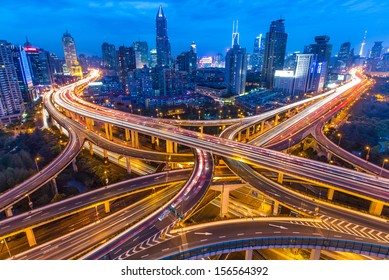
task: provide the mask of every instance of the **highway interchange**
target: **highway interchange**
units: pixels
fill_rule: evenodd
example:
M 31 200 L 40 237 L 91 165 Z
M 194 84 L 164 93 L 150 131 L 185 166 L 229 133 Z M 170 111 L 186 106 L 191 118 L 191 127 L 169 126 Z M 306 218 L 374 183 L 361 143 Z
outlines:
M 231 169 L 246 182 L 272 197 L 280 200 L 291 208 L 297 210 L 304 200 L 304 211 L 312 215 L 316 207 L 320 206 L 320 216 L 325 222 L 289 220 L 281 222 L 288 224 L 289 231 L 285 234 L 307 232 L 307 236 L 318 235 L 318 230 L 321 235 L 328 238 L 349 239 L 382 243 L 389 242 L 388 225 L 381 219 L 375 219 L 365 214 L 356 215 L 355 211 L 350 211 L 298 194 L 294 194 L 288 189 L 274 183 L 247 167 L 246 163 L 273 172 L 281 171 L 286 174 L 312 182 L 317 181 L 388 202 L 388 180 L 383 178 L 299 158 L 253 145 L 262 145 L 261 142 L 245 144 L 230 140 L 187 130 L 171 125 L 208 125 L 203 122 L 180 123 L 137 116 L 111 110 L 103 110 L 95 105 L 88 104 L 73 94 L 70 86 L 54 93 L 53 102 L 61 108 L 103 123 L 109 123 L 119 127 L 134 130 L 147 135 L 154 136 L 191 147 L 195 152 L 196 158 L 194 170 L 186 185 L 174 195 L 170 193 L 163 197 L 171 197 L 158 205 L 158 211 L 151 212 L 148 216 L 143 215 L 141 221 L 87 255 L 83 258 L 132 258 L 136 259 L 151 258 L 159 258 L 175 253 L 164 243 L 169 242 L 175 244 L 184 238 L 191 240 L 179 250 L 184 251 L 202 245 L 210 246 L 221 241 L 223 235 L 212 233 L 208 235 L 217 239 L 207 238 L 199 239 L 199 235 L 192 232 L 193 236 L 188 238 L 190 231 L 184 237 L 180 234 L 168 234 L 167 230 L 179 224 L 180 217 L 169 212 L 169 218 L 162 219 L 157 227 L 155 223 L 164 211 L 173 205 L 178 213 L 185 216 L 194 208 L 204 195 L 212 180 L 213 168 L 212 155 L 219 155 L 238 165 Z M 310 107 L 278 126 L 274 133 L 267 132 L 269 141 L 283 133 L 286 129 L 300 123 L 314 114 L 324 115 L 327 110 L 326 105 L 360 82 L 356 79 L 343 89 L 339 89 L 333 94 L 328 93 Z M 128 148 L 116 144 L 116 151 L 121 154 L 164 162 L 168 155 L 171 162 L 173 156 L 177 156 L 177 163 L 183 159 L 192 161 L 194 156 L 149 152 L 142 151 L 134 156 L 135 151 L 127 152 Z M 86 131 L 81 140 L 68 142 L 76 146 L 68 145 L 67 149 L 77 154 L 84 140 L 104 145 L 110 150 L 115 144 L 90 132 Z M 72 134 L 73 128 L 82 132 L 82 123 L 71 122 L 50 107 L 50 114 L 77 140 L 78 133 Z M 255 116 L 241 120 L 228 120 L 231 129 L 251 125 L 269 117 Z M 342 228 L 333 221 L 342 218 L 346 222 L 354 236 L 343 237 L 351 233 L 346 230 L 341 234 L 328 226 L 316 228 L 312 233 L 312 225 L 325 224 L 334 224 L 342 233 Z M 43 258 L 61 259 L 72 257 L 68 255 L 55 254 L 59 247 L 55 245 L 49 245 L 53 254 L 39 255 L 24 255 L 19 257 L 28 259 Z M 236 221 L 228 224 L 228 232 L 233 232 L 246 223 L 262 223 L 255 218 L 250 221 Z M 230 241 L 243 236 L 258 237 L 258 234 L 247 229 L 232 235 Z M 19 188 L 13 189 L 21 199 L 28 193 L 35 189 Z M 264 228 L 261 232 L 264 237 L 278 234 L 271 230 Z M 54 176 L 46 173 L 36 177 L 44 177 L 43 181 L 46 182 Z M 39 223 L 39 213 L 32 213 L 38 220 L 28 219 L 33 224 Z M 222 224 L 217 230 L 227 232 L 226 225 Z M 204 232 L 217 225 L 204 225 Z M 45 101 L 47 107 L 52 106 L 48 95 Z M 41 183 L 30 183 L 26 185 L 39 187 Z M 8 219 L 27 219 L 19 215 Z M 150 179 L 144 178 L 144 183 L 135 187 L 140 188 Z M 61 215 L 58 207 L 53 216 Z M 11 202 L 6 202 L 1 210 L 9 206 Z M 0 220 L 0 236 L 3 228 Z M 103 193 L 97 196 L 104 200 Z M 68 164 L 72 159 L 72 154 L 70 154 Z M 164 232 L 170 237 L 168 238 L 160 232 Z M 62 209 L 70 210 L 69 205 Z M 141 231 L 150 226 L 148 231 Z M 286 111 L 284 109 L 272 114 Z M 368 228 L 369 235 L 364 234 Z M 37 251 L 36 247 L 30 251 Z M 166 246 L 161 249 L 157 246 Z M 112 232 L 106 229 L 102 231 Z M 76 252 L 84 250 L 80 248 Z

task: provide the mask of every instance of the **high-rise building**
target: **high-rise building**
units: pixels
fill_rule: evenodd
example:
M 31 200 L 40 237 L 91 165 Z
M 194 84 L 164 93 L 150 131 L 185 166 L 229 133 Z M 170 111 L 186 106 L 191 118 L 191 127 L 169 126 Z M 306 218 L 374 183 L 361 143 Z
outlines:
M 128 85 L 127 81 L 129 72 L 134 70 L 136 68 L 135 53 L 134 49 L 135 48 L 131 47 L 120 46 L 117 52 L 117 69 L 118 75 L 120 80 L 123 85 Z M 128 91 L 126 88 L 126 92 L 128 95 Z
M 116 70 L 116 50 L 114 45 L 106 42 L 105 41 L 102 45 L 102 67 L 108 70 Z
M 24 45 L 24 49 L 28 59 L 29 63 L 30 71 L 32 76 L 33 86 L 49 85 L 53 84 L 53 75 L 51 69 L 50 53 L 44 50 L 37 47 L 32 46 L 30 42 L 27 41 Z
M 153 48 L 154 49 L 150 49 L 150 61 L 149 63 L 150 67 L 155 67 L 157 64 L 157 50 Z
M 345 72 L 351 66 L 352 62 L 352 57 L 350 49 L 351 49 L 351 44 L 350 42 L 346 42 L 342 44 L 338 53 L 338 67 L 337 67 L 341 72 Z
M 384 42 L 380 41 L 376 41 L 375 43 L 374 41 L 374 45 L 371 50 L 370 54 L 370 58 L 374 59 L 378 59 L 382 57 L 381 56 L 383 48 L 382 43 Z
M 366 39 L 367 31 L 366 32 L 365 30 L 364 35 L 362 42 L 361 41 L 361 46 L 359 54 L 360 57 L 363 57 L 363 50 L 366 43 Z
M 75 63 L 77 60 L 77 56 L 75 42 L 73 38 L 67 30 L 66 31 L 63 35 L 62 40 L 62 44 L 64 52 L 65 61 L 68 72 L 71 72 L 72 67 Z
M 264 54 L 262 71 L 262 75 L 263 85 L 267 88 L 272 89 L 273 85 L 275 70 L 283 70 L 286 49 L 287 39 L 287 34 L 285 31 L 284 19 L 278 19 L 280 20 L 272 21 L 271 23 L 269 32 L 266 33 L 266 38 Z
M 0 123 L 8 123 L 14 120 L 19 119 L 23 110 L 23 104 L 22 95 L 20 89 L 12 52 L 11 47 L 12 45 L 4 40 L 0 40 Z
M 24 47 L 11 45 L 11 49 L 13 54 L 13 58 L 16 72 L 17 74 L 19 86 L 25 106 L 31 105 L 37 99 L 36 92 L 33 85 L 32 75 L 30 70 L 29 63 Z
M 245 92 L 245 87 L 247 72 L 247 67 L 248 59 L 245 48 L 240 48 L 239 43 L 239 34 L 237 30 L 233 30 L 233 34 L 234 42 L 233 47 L 227 52 L 226 57 L 226 61 L 225 68 L 226 78 L 225 78 L 227 90 L 226 93 L 228 95 L 237 95 L 241 94 Z
M 263 58 L 264 49 L 265 41 L 261 34 L 255 38 L 254 45 L 253 54 L 251 57 L 251 61 L 252 69 L 256 72 L 258 72 L 262 70 Z
M 311 68 L 314 61 L 315 55 L 311 54 L 296 54 L 296 66 L 294 75 L 293 96 L 301 96 L 305 93 L 310 92 L 309 85 L 312 77 L 311 72 Z
M 192 73 L 196 70 L 197 66 L 197 58 L 196 47 L 192 47 L 196 44 L 193 42 L 189 51 L 187 52 L 183 52 L 177 57 L 176 61 L 178 68 L 179 71 L 185 71 L 188 73 Z
M 169 39 L 167 33 L 167 20 L 165 16 L 161 5 L 159 8 L 156 18 L 156 38 L 157 60 L 157 66 L 160 67 L 166 66 L 170 66 L 171 60 L 171 49 Z
M 145 65 L 148 66 L 148 46 L 147 42 L 142 42 L 138 41 L 133 43 L 133 47 L 135 52 L 136 66 L 137 69 L 142 69 Z
M 311 70 L 313 74 L 313 78 L 312 78 L 309 86 L 309 90 L 312 91 L 318 92 L 322 91 L 327 77 L 328 67 L 329 62 L 331 57 L 332 45 L 328 44 L 330 37 L 326 35 L 321 36 L 316 36 L 315 39 L 316 44 L 312 44 L 305 47 L 304 52 L 306 54 L 314 54 L 315 56 L 314 62 L 312 64 L 312 68 Z

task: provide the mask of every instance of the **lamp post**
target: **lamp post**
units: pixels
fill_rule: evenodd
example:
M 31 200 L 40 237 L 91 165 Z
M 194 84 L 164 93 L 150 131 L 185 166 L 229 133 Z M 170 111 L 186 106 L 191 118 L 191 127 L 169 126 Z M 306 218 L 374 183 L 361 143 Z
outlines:
M 34 158 L 34 159 L 36 167 L 38 174 L 40 172 L 38 164 L 38 162 L 40 159 L 41 158 L 38 157 Z
M 4 243 L 6 247 L 9 254 L 10 258 L 14 258 L 13 257 L 11 253 L 7 243 L 5 239 L 2 239 L 1 242 L 2 245 Z
M 366 161 L 368 161 L 370 154 L 370 147 L 368 146 L 366 146 L 367 153 L 366 156 Z
M 287 152 L 289 152 L 291 146 L 291 142 L 292 140 L 290 137 L 288 140 L 289 144 L 288 142 L 288 148 Z
M 107 173 L 106 169 L 104 172 L 105 176 L 105 182 L 107 186 L 109 182 L 109 180 L 107 174 Z
M 342 134 L 338 133 L 337 136 L 339 137 L 338 146 L 340 146 L 341 138 L 342 138 Z
M 28 199 L 28 204 L 31 209 L 32 211 L 33 209 L 33 203 L 30 198 L 29 194 L 25 194 L 25 195 Z
M 382 176 L 382 173 L 386 163 L 387 162 L 389 161 L 388 159 L 384 159 L 383 162 L 382 167 L 381 165 L 381 170 L 379 176 Z

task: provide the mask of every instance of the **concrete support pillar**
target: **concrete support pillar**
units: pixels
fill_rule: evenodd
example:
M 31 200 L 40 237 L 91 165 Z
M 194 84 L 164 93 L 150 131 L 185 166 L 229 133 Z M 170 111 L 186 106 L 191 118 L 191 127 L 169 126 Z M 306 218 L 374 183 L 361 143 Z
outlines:
M 174 142 L 173 145 L 173 151 L 174 153 L 178 153 L 178 143 Z
M 369 208 L 369 214 L 380 216 L 382 214 L 383 206 L 384 206 L 382 202 L 374 201 L 372 201 Z
M 320 249 L 311 249 L 310 260 L 319 260 L 320 257 L 321 251 Z
M 199 127 L 200 131 L 200 134 L 203 134 L 203 128 L 205 127 L 201 126 Z
M 238 139 L 237 139 L 239 143 L 241 140 L 241 132 L 239 132 L 238 135 Z
M 173 142 L 166 140 L 166 152 L 169 153 L 173 153 Z
M 56 178 L 53 178 L 51 181 L 52 190 L 53 194 L 54 195 L 58 194 L 58 189 L 56 181 Z
M 126 165 L 127 171 L 130 175 L 131 173 L 131 164 L 130 157 L 126 157 Z
M 37 244 L 34 233 L 32 228 L 27 228 L 26 230 L 26 234 L 29 246 L 31 247 L 36 245 Z
M 228 212 L 229 196 L 230 189 L 228 187 L 224 187 L 223 185 L 221 195 L 221 213 L 220 211 L 221 217 L 227 216 Z
M 331 152 L 327 152 L 327 159 L 329 162 L 332 158 L 332 153 Z
M 73 171 L 76 172 L 78 172 L 78 168 L 76 164 L 76 158 L 74 158 L 72 162 Z
M 332 200 L 334 195 L 334 191 L 336 190 L 329 188 L 331 189 L 328 189 L 327 195 L 327 199 L 330 200 Z
M 65 116 L 69 118 L 70 118 L 70 112 L 67 110 L 65 110 Z
M 247 140 L 249 139 L 250 135 L 250 127 L 247 127 L 246 132 L 246 136 L 245 136 Z
M 125 141 L 129 141 L 130 139 L 130 130 L 129 129 L 125 129 Z
M 280 172 L 279 174 L 278 172 L 278 177 L 277 182 L 281 184 L 283 183 L 283 176 L 284 174 Z
M 276 114 L 275 119 L 274 126 L 278 125 L 279 116 L 280 115 Z
M 110 213 L 110 202 L 109 201 L 105 201 L 104 204 L 105 213 Z
M 10 217 L 13 216 L 13 212 L 12 209 L 13 207 L 12 206 L 8 208 L 5 210 L 6 217 Z
M 93 155 L 94 154 L 93 147 L 93 143 L 89 141 L 89 143 L 88 141 L 89 145 L 90 155 Z
M 253 252 L 252 249 L 249 249 L 245 251 L 245 260 L 252 260 L 252 256 Z
M 135 148 L 139 148 L 139 141 L 138 132 L 134 131 L 131 131 L 131 137 L 132 147 Z
M 106 137 L 107 139 L 112 141 L 113 140 L 112 133 L 112 125 L 107 123 L 103 124 L 105 125 L 105 129 Z
M 261 132 L 260 130 L 261 133 L 264 132 L 264 128 L 265 122 L 263 119 L 261 122 Z
M 274 200 L 273 207 L 273 215 L 276 216 L 278 215 L 279 211 L 279 202 L 275 201 Z
M 286 114 L 288 118 L 291 117 L 291 109 L 288 109 L 287 114 Z
M 63 130 L 62 126 L 59 126 L 59 129 L 60 135 L 63 135 Z
M 226 127 L 226 125 L 222 125 L 221 130 L 222 131 L 224 131 Z

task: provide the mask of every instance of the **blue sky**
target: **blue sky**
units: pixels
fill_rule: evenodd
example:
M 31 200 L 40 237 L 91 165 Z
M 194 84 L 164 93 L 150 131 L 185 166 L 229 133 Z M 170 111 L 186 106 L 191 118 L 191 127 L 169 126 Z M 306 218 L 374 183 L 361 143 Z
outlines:
M 231 1 L 221 0 L 166 0 L 162 2 L 157 1 L 85 0 L 2 0 L 0 7 L 0 38 L 15 44 L 24 44 L 26 34 L 31 43 L 63 57 L 61 38 L 67 28 L 75 39 L 78 53 L 95 54 L 101 56 L 101 44 L 105 41 L 117 45 L 132 45 L 133 41 L 140 39 L 148 42 L 150 48 L 155 48 L 155 18 L 159 5 L 162 4 L 168 23 L 168 32 L 174 56 L 189 49 L 190 43 L 196 41 L 199 55 L 211 55 L 219 52 L 224 53 L 231 43 L 232 20 L 239 20 L 240 45 L 252 53 L 254 38 L 260 33 L 265 34 L 269 28 L 270 22 L 281 17 L 285 20 L 286 31 L 288 35 L 287 52 L 300 51 L 306 45 L 314 42 L 314 35 L 329 35 L 334 46 L 333 53 L 337 53 L 342 42 L 349 41 L 358 54 L 364 31 L 368 31 L 365 51 L 371 47 L 374 41 L 384 41 L 384 46 L 389 46 L 389 1 L 385 0 L 238 0 Z

